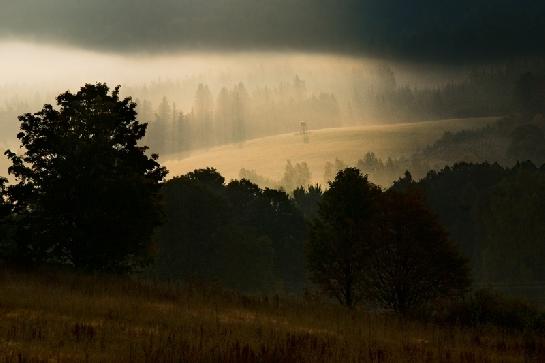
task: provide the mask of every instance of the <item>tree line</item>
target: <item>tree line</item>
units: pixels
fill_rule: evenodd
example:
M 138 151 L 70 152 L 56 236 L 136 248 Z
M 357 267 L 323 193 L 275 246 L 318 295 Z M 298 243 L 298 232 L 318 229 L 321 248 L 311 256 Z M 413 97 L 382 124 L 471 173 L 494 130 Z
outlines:
M 355 169 L 341 170 L 323 195 L 320 188 L 298 189 L 292 198 L 282 190 L 262 189 L 245 179 L 227 183 L 214 169 L 204 169 L 164 182 L 167 172 L 158 162 L 158 154 L 147 155 L 147 147 L 138 144 L 145 134 L 147 125 L 136 121 L 136 104 L 129 98 L 120 99 L 118 86 L 112 91 L 104 84 L 87 84 L 76 93 L 66 92 L 57 97 L 57 107 L 47 104 L 38 112 L 19 116 L 21 152 L 5 151 L 12 164 L 8 171 L 16 181 L 11 184 L 2 179 L 2 256 L 5 262 L 27 267 L 44 264 L 66 266 L 89 271 L 129 272 L 145 268 L 160 276 L 185 280 L 218 281 L 229 287 L 252 291 L 286 291 L 299 292 L 313 282 L 329 295 L 350 308 L 364 298 L 398 311 L 406 311 L 441 295 L 461 293 L 469 283 L 464 260 L 452 247 L 445 232 L 419 198 L 392 192 L 385 193 Z
M 398 82 L 394 72 L 388 65 L 381 65 L 370 73 L 364 69 L 354 71 L 353 78 L 354 85 L 350 103 L 353 114 L 367 120 L 381 120 L 393 122 L 430 120 L 487 116 L 497 116 L 520 112 L 531 114 L 543 113 L 543 100 L 545 89 L 545 62 L 540 59 L 504 62 L 500 64 L 475 66 L 471 69 L 459 80 L 447 81 L 437 86 L 415 87 Z
M 359 160 L 354 167 L 368 177 L 370 181 L 388 177 L 389 190 L 416 190 L 444 227 L 461 252 L 469 261 L 472 279 L 475 285 L 495 287 L 506 293 L 533 300 L 539 299 L 545 286 L 545 275 L 541 266 L 541 251 L 544 244 L 542 229 L 542 204 L 545 199 L 543 180 L 545 176 L 545 164 L 539 167 L 529 160 L 511 165 L 483 162 L 460 162 L 427 171 L 416 167 L 407 160 L 400 166 L 423 173 L 416 177 L 410 171 L 391 182 L 398 175 L 403 174 L 395 161 L 386 163 L 369 152 L 365 157 Z M 322 189 L 319 185 L 306 188 L 297 188 L 291 193 L 305 215 L 316 217 Z M 346 169 L 348 165 L 337 159 L 328 171 L 334 181 L 337 174 Z M 254 177 L 250 172 L 247 177 Z
M 545 201 L 545 165 L 538 167 L 529 161 L 518 163 L 511 167 L 503 167 L 498 164 L 483 163 L 477 164 L 459 163 L 438 171 L 430 171 L 427 176 L 416 182 L 409 175 L 399 180 L 392 188 L 405 190 L 415 188 L 423 193 L 429 206 L 436 214 L 462 252 L 470 261 L 473 279 L 477 285 L 496 287 L 505 292 L 537 301 L 542 295 L 545 277 L 542 261 L 545 242 L 543 231 L 543 201 Z
M 455 132 L 445 132 L 438 140 L 407 157 L 406 156 L 381 158 L 371 151 L 367 152 L 359 159 L 351 163 L 338 158 L 334 160 L 325 162 L 321 181 L 322 185 L 326 185 L 333 180 L 337 172 L 349 166 L 354 166 L 367 175 L 372 182 L 385 187 L 390 186 L 408 170 L 415 179 L 424 178 L 430 170 L 438 171 L 447 166 L 462 162 L 475 163 L 496 162 L 504 167 L 512 167 L 520 161 L 530 161 L 536 165 L 543 165 L 545 161 L 545 118 L 542 113 L 532 114 L 518 113 L 501 118 L 485 127 Z M 251 180 L 262 186 L 281 188 L 291 192 L 299 185 L 309 185 L 313 172 L 304 161 L 293 165 L 288 159 L 282 178 L 274 180 L 259 175 L 255 170 L 241 169 L 238 177 Z
M 239 143 L 250 138 L 297 131 L 301 121 L 306 121 L 311 129 L 362 123 L 401 122 L 504 115 L 520 113 L 526 118 L 545 112 L 542 100 L 545 93 L 545 65 L 540 60 L 514 62 L 496 65 L 485 65 L 471 69 L 461 79 L 434 86 L 413 86 L 398 82 L 395 72 L 388 65 L 380 65 L 371 69 L 357 69 L 352 72 L 350 88 L 343 99 L 331 92 L 310 93 L 307 89 L 306 82 L 297 76 L 290 82 L 282 82 L 275 86 L 261 86 L 249 91 L 242 82 L 230 87 L 223 87 L 216 93 L 205 83 L 197 84 L 192 106 L 185 112 L 177 107 L 175 101 L 164 97 L 155 106 L 146 97 L 156 96 L 146 88 L 133 90 L 142 94 L 138 110 L 145 120 L 150 120 L 150 129 L 146 140 L 154 149 L 164 154 L 229 143 Z M 175 93 L 177 86 L 167 83 L 166 87 Z
M 281 190 L 262 189 L 248 180 L 231 181 L 227 183 L 212 170 L 194 172 L 168 182 L 167 215 L 178 215 L 159 228 L 157 243 L 176 244 L 177 234 L 183 237 L 182 251 L 199 251 L 201 264 L 201 280 L 224 278 L 229 274 L 206 274 L 208 265 L 219 265 L 211 262 L 212 255 L 202 254 L 202 246 L 225 246 L 229 238 L 218 238 L 220 229 L 233 223 L 239 228 L 246 228 L 258 234 L 251 239 L 262 243 L 252 261 L 286 261 L 297 256 L 298 269 L 281 272 L 280 264 L 257 264 L 251 276 L 269 276 L 257 285 L 246 285 L 248 291 L 279 291 L 300 292 L 320 285 L 320 280 L 332 283 L 331 266 L 337 266 L 335 284 L 323 289 L 345 304 L 355 304 L 358 300 L 373 301 L 379 306 L 390 306 L 370 292 L 385 294 L 385 286 L 374 285 L 388 277 L 399 288 L 403 282 L 410 285 L 404 291 L 422 279 L 410 275 L 398 266 L 399 261 L 426 262 L 417 270 L 436 269 L 432 276 L 440 278 L 441 267 L 427 261 L 441 261 L 440 266 L 448 266 L 448 260 L 459 261 L 448 269 L 458 273 L 444 277 L 465 285 L 469 279 L 475 287 L 493 287 L 511 295 L 539 302 L 545 277 L 541 263 L 544 241 L 542 232 L 545 166 L 539 167 L 528 161 L 508 167 L 487 163 L 458 163 L 430 173 L 417 181 L 408 172 L 385 190 L 372 183 L 359 169 L 347 167 L 340 169 L 326 189 L 319 186 L 298 187 L 289 194 Z M 356 264 L 358 273 L 346 279 L 357 281 L 348 297 L 339 297 L 339 277 L 343 272 L 337 259 L 322 261 L 322 256 L 341 258 L 340 245 L 349 241 L 355 244 L 345 246 L 348 266 Z M 215 192 L 211 192 L 208 186 L 197 189 L 181 188 L 182 183 L 196 183 L 196 175 L 216 175 Z M 210 210 L 202 210 L 206 204 L 192 199 L 192 213 L 183 208 L 182 198 L 195 198 L 198 194 L 202 199 L 227 195 L 217 199 Z M 200 238 L 186 237 L 181 231 L 200 223 L 205 225 L 207 243 L 199 243 Z M 245 200 L 253 200 L 252 205 L 229 196 L 235 187 L 244 190 Z M 233 255 L 223 258 L 227 261 L 250 256 L 229 248 Z M 412 232 L 403 238 L 397 239 L 396 227 Z M 282 205 L 284 219 L 269 208 Z M 406 309 L 406 302 L 393 303 L 396 309 Z M 163 249 L 169 258 L 176 260 L 169 247 Z M 282 196 L 280 201 L 272 202 L 267 195 Z M 372 205 L 376 208 L 366 216 L 363 212 Z M 287 249 L 279 248 L 289 240 L 293 241 Z M 232 216 L 228 218 L 216 216 L 216 212 Z M 244 265 L 240 265 L 239 276 L 244 274 Z M 390 296 L 399 296 L 400 292 L 390 291 Z M 270 234 L 278 229 L 287 234 Z M 441 251 L 446 254 L 447 261 L 441 259 Z M 169 273 L 182 270 L 168 268 Z M 263 253 L 268 254 L 269 258 L 264 260 Z M 424 289 L 432 291 L 434 287 L 429 286 Z M 192 275 L 188 272 L 182 280 Z M 250 216 L 241 219 L 240 214 Z M 442 282 L 433 280 L 439 286 Z
M 88 271 L 129 272 L 139 271 L 162 278 L 190 281 L 218 282 L 225 286 L 245 291 L 299 293 L 316 288 L 350 308 L 361 302 L 406 313 L 439 298 L 463 296 L 470 286 L 470 281 L 516 283 L 541 280 L 543 276 L 540 253 L 543 241 L 541 208 L 545 170 L 526 161 L 508 169 L 495 164 L 461 164 L 434 171 L 416 183 L 409 172 L 386 191 L 374 184 L 357 168 L 344 168 L 338 171 L 326 190 L 317 187 L 298 187 L 290 195 L 282 190 L 260 187 L 245 179 L 227 182 L 215 169 L 202 169 L 165 181 L 167 171 L 141 142 L 148 126 L 136 120 L 136 104 L 129 98 L 119 98 L 119 86 L 112 91 L 104 84 L 84 85 L 77 93 L 66 92 L 57 97 L 57 108 L 46 104 L 38 113 L 20 115 L 21 153 L 5 152 L 12 163 L 9 172 L 15 181 L 11 183 L 2 178 L 1 229 L 3 233 L 0 250 L 3 262 L 26 267 L 47 264 Z
M 231 87 L 223 87 L 216 93 L 205 83 L 200 83 L 197 87 L 191 109 L 184 112 L 177 107 L 175 102 L 164 96 L 156 107 L 146 98 L 139 102 L 138 111 L 142 118 L 150 121 L 149 132 L 145 139 L 155 151 L 165 154 L 187 151 L 193 149 L 233 143 L 241 143 L 251 138 L 297 131 L 302 120 L 311 123 L 313 128 L 333 127 L 340 125 L 341 111 L 336 96 L 331 93 L 321 92 L 317 94 L 309 93 L 305 82 L 296 75 L 292 82 L 282 83 L 275 87 L 265 86 L 250 90 L 241 82 Z

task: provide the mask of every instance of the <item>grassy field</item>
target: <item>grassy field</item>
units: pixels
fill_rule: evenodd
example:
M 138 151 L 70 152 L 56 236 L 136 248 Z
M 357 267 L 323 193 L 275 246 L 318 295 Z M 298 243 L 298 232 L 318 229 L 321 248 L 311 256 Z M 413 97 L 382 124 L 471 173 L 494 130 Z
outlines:
M 294 362 L 512 362 L 545 361 L 545 338 L 536 335 L 511 333 L 488 327 L 469 329 L 436 326 L 401 320 L 387 314 L 373 314 L 360 310 L 348 311 L 336 305 L 319 302 L 314 299 L 293 299 L 273 297 L 250 297 L 206 287 L 179 287 L 124 278 L 77 275 L 57 272 L 21 273 L 2 271 L 0 277 L 0 362 Z
M 186 173 L 195 169 L 210 166 L 215 167 L 228 179 L 238 178 L 241 168 L 251 169 L 270 179 L 277 180 L 281 178 L 288 158 L 294 163 L 304 161 L 308 163 L 314 183 L 322 183 L 325 162 L 338 158 L 348 163 L 354 163 L 370 150 L 382 158 L 408 156 L 435 141 L 446 131 L 455 131 L 483 127 L 497 118 L 469 118 L 402 124 L 327 129 L 311 131 L 309 143 L 304 143 L 302 136 L 295 134 L 286 134 L 250 140 L 241 145 L 229 145 L 194 152 L 191 156 L 183 158 L 173 155 L 161 159 L 170 171 L 170 177 Z

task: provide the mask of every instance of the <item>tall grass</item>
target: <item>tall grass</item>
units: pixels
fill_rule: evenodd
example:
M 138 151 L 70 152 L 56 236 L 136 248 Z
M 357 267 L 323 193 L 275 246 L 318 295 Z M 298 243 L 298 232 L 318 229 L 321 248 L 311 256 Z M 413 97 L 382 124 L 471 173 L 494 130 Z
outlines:
M 467 328 L 438 326 L 403 320 L 388 314 L 371 313 L 361 310 L 348 311 L 336 305 L 308 299 L 240 295 L 209 286 L 184 286 L 118 277 L 80 275 L 72 273 L 43 271 L 30 273 L 1 271 L 0 278 L 0 361 L 5 362 L 292 362 L 502 362 L 545 361 L 545 338 L 531 333 L 512 333 L 492 327 Z

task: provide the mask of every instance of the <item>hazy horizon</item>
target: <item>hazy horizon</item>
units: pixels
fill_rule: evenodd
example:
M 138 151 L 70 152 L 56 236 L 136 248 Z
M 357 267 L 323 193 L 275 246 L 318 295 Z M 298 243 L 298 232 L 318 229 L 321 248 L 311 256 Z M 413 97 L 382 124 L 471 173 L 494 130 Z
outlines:
M 17 145 L 18 114 L 39 111 L 43 104 L 54 104 L 57 95 L 68 90 L 74 92 L 87 83 L 106 82 L 111 88 L 121 84 L 121 96 L 131 96 L 138 104 L 139 121 L 151 123 L 144 141 L 165 158 L 227 144 L 241 145 L 254 138 L 297 132 L 303 121 L 310 131 L 326 128 L 505 115 L 511 105 L 512 87 L 520 73 L 527 70 L 525 62 L 541 62 L 544 52 L 540 44 L 544 5 L 534 1 L 503 0 L 491 6 L 485 1 L 463 1 L 442 5 L 424 0 L 408 5 L 399 0 L 382 1 L 282 0 L 267 3 L 244 0 L 218 1 L 166 0 L 111 3 L 104 0 L 89 2 L 23 0 L 16 2 L 2 1 L 0 17 L 0 142 L 5 148 Z

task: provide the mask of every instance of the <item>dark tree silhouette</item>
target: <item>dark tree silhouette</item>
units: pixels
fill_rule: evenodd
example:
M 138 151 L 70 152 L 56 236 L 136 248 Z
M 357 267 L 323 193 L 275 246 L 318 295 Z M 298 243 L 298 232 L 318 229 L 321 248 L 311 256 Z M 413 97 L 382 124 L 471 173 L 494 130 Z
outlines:
M 307 220 L 311 220 L 317 216 L 319 203 L 321 200 L 323 192 L 319 184 L 309 186 L 306 190 L 302 185 L 293 191 L 293 199 L 297 207 L 302 211 L 304 215 Z
M 119 85 L 110 93 L 107 84 L 87 85 L 74 94 L 67 92 L 56 97 L 58 108 L 46 104 L 40 112 L 20 116 L 20 139 L 23 153 L 18 155 L 8 150 L 6 154 L 13 164 L 9 169 L 17 183 L 8 187 L 7 194 L 14 207 L 18 220 L 15 242 L 16 257 L 26 261 L 69 264 L 81 269 L 118 271 L 130 268 L 145 260 L 153 229 L 160 221 L 160 209 L 158 205 L 158 190 L 168 171 L 157 162 L 158 155 L 146 156 L 147 147 L 138 145 L 138 141 L 145 135 L 147 125 L 136 121 L 136 104 L 129 98 L 119 99 Z
M 285 288 L 289 291 L 301 291 L 305 286 L 305 261 L 304 242 L 306 239 L 306 224 L 303 216 L 285 191 L 266 188 L 263 192 L 260 211 L 255 212 L 256 218 L 254 223 L 257 225 L 261 224 L 263 229 L 272 241 L 272 244 L 275 252 L 274 261 L 274 265 L 275 273 L 281 278 Z
M 7 186 L 7 182 L 8 182 L 6 178 L 0 177 L 0 258 L 5 259 L 11 255 L 13 246 L 12 235 L 13 230 L 12 211 L 12 206 L 9 202 L 6 197 Z
M 481 278 L 483 282 L 504 285 L 504 291 L 537 301 L 543 297 L 543 290 L 530 287 L 545 280 L 545 267 L 543 263 L 545 256 L 545 223 L 545 210 L 544 206 L 545 196 L 545 167 L 538 168 L 530 162 L 523 162 L 514 166 L 505 177 L 492 187 L 489 197 L 480 210 L 478 222 L 483 230 L 482 247 L 482 261 L 483 265 Z
M 541 128 L 535 125 L 529 124 L 525 124 L 517 127 L 511 134 L 511 143 L 507 149 L 507 156 L 513 161 L 525 161 L 530 160 L 533 162 L 540 164 L 545 161 L 545 135 Z
M 515 100 L 520 111 L 525 115 L 531 117 L 537 113 L 541 113 L 545 112 L 545 76 L 541 75 L 537 75 L 530 72 L 522 74 L 516 83 L 515 90 Z
M 469 272 L 466 260 L 448 239 L 446 232 L 423 202 L 420 194 L 413 191 L 403 193 L 389 191 L 384 193 L 381 205 L 382 213 L 379 224 L 378 244 L 376 243 L 366 270 L 367 282 L 367 297 L 380 305 L 402 313 L 406 313 L 438 297 L 463 295 L 469 285 Z
M 365 274 L 368 257 L 375 239 L 374 232 L 374 219 L 378 213 L 378 205 L 381 195 L 381 189 L 368 181 L 366 176 L 362 175 L 358 169 L 348 168 L 339 172 L 327 191 L 323 195 L 318 214 L 312 225 L 308 247 L 308 262 L 311 280 L 320 286 L 325 293 L 335 298 L 342 304 L 348 307 L 353 307 L 365 297 Z
M 263 189 L 247 180 L 233 180 L 226 184 L 224 178 L 214 168 L 198 169 L 169 181 L 162 188 L 165 204 L 166 223 L 159 228 L 156 235 L 157 247 L 156 272 L 163 277 L 175 279 L 220 282 L 224 286 L 254 293 L 284 290 L 288 292 L 300 292 L 306 285 L 304 265 L 304 244 L 307 230 L 303 215 L 284 191 Z
M 166 219 L 165 223 L 157 230 L 156 237 L 158 252 L 156 259 L 156 268 L 162 277 L 175 279 L 182 278 L 189 280 L 215 280 L 221 276 L 221 268 L 222 262 L 220 252 L 225 244 L 226 227 L 230 220 L 229 207 L 223 193 L 225 179 L 215 169 L 207 168 L 194 171 L 166 182 L 162 190 Z
M 463 292 L 469 285 L 469 280 L 466 260 L 461 256 L 448 239 L 446 233 L 422 201 L 414 187 L 404 187 L 401 181 L 393 190 L 385 192 L 370 182 L 357 169 L 348 168 L 340 171 L 323 196 L 318 215 L 312 226 L 308 249 L 308 260 L 312 281 L 322 287 L 324 291 L 345 306 L 352 307 L 363 300 L 404 313 L 435 298 Z M 408 172 L 405 177 L 405 184 L 412 184 Z M 403 194 L 395 190 L 406 190 Z

